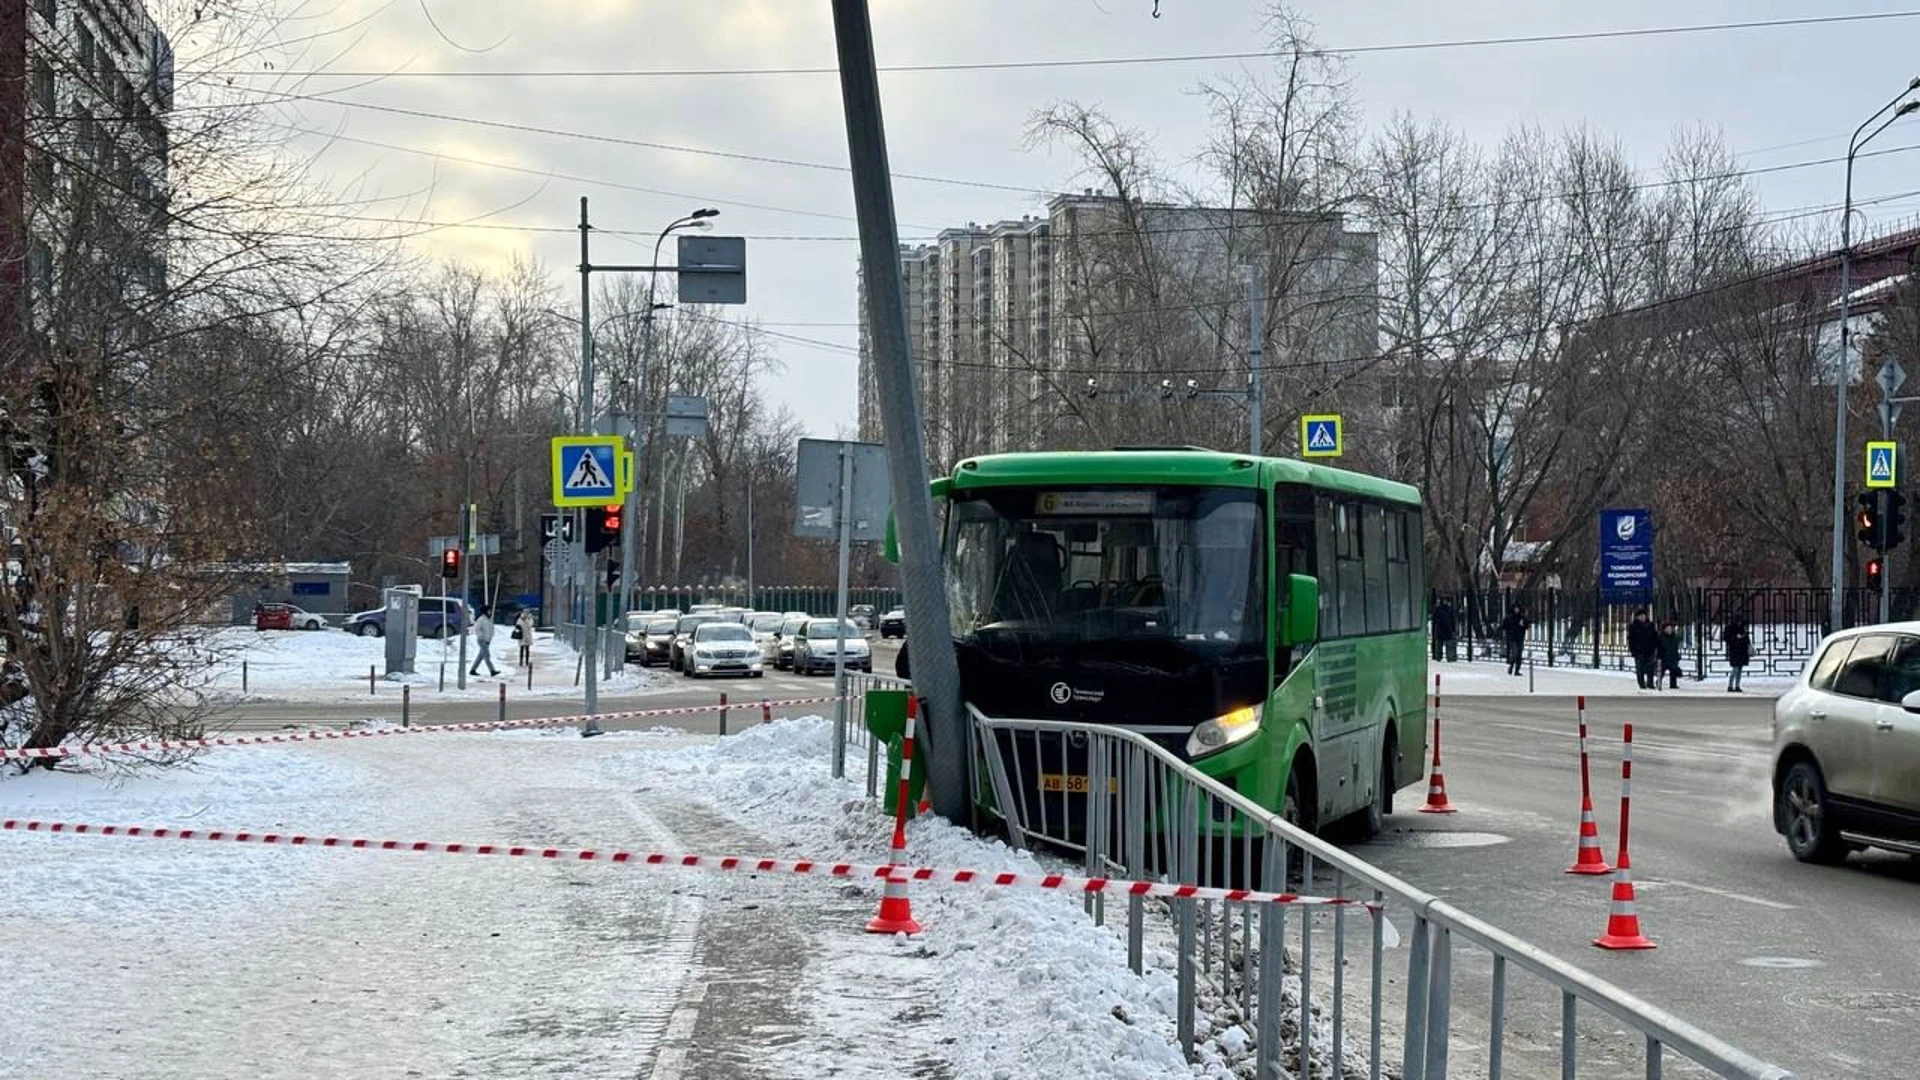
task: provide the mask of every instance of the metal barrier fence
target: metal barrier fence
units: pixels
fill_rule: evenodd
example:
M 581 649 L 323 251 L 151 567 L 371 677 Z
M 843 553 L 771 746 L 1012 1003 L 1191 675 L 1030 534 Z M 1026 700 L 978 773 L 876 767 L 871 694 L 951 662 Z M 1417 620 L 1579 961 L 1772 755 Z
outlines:
M 656 585 L 639 587 L 634 600 L 637 610 L 688 609 L 696 604 L 712 603 L 768 611 L 805 611 L 811 614 L 826 615 L 832 613 L 836 603 L 836 589 L 832 586 L 761 586 L 751 591 L 737 587 Z M 896 588 L 849 588 L 849 606 L 872 605 L 877 615 L 902 604 L 901 591 Z
M 1558 1003 L 1560 1076 L 1577 1079 L 1585 1050 L 1592 1075 L 1661 1077 L 1669 1055 L 1735 1080 L 1783 1080 L 1791 1075 L 1288 824 L 1192 766 L 1139 731 L 1061 722 L 990 719 L 973 710 L 973 737 L 984 786 L 1016 847 L 1039 842 L 1082 855 L 1088 876 L 1149 877 L 1273 890 L 1360 900 L 1412 921 L 1403 980 L 1393 984 L 1402 1001 L 1388 1002 L 1388 923 L 1362 906 L 1289 907 L 1181 899 L 1166 901 L 1177 962 L 1177 1034 L 1190 1059 L 1195 1053 L 1195 1014 L 1203 998 L 1254 1020 L 1257 1076 L 1331 1077 L 1396 1075 L 1403 1080 L 1445 1080 L 1456 1044 L 1485 1048 L 1484 1076 L 1497 1080 L 1507 1074 L 1509 1050 L 1518 1058 L 1542 1053 L 1541 1047 L 1507 1045 L 1510 1014 L 1520 1030 L 1551 1031 L 1555 1014 L 1529 999 L 1510 1006 L 1509 977 L 1521 971 L 1544 983 Z M 1456 946 L 1471 946 L 1490 959 L 1484 1033 L 1468 1033 L 1454 1015 L 1457 985 L 1480 975 L 1455 959 Z M 1125 910 L 1129 965 L 1141 973 L 1149 928 L 1147 901 L 1132 895 Z M 1582 1006 L 1607 1014 L 1634 1034 L 1625 1047 L 1617 1033 L 1579 1029 Z M 1363 987 L 1353 988 L 1348 959 L 1357 950 L 1365 959 Z M 1106 898 L 1090 895 L 1085 904 L 1097 922 L 1108 918 Z M 1283 1059 L 1288 1029 L 1296 1038 L 1294 1060 Z M 1382 1063 L 1394 1051 L 1402 1061 L 1397 1075 Z M 1546 1062 L 1521 1062 L 1531 1074 Z
M 1500 659 L 1506 656 L 1500 626 L 1516 604 L 1530 624 L 1522 646 L 1523 656 L 1539 665 L 1631 670 L 1633 664 L 1626 645 L 1627 628 L 1637 610 L 1646 609 L 1655 623 L 1672 618 L 1682 641 L 1683 669 L 1702 679 L 1728 671 L 1723 633 L 1729 619 L 1738 614 L 1747 622 L 1752 648 L 1747 675 L 1795 677 L 1828 630 L 1830 590 L 1810 588 L 1684 588 L 1659 590 L 1648 604 L 1606 604 L 1597 591 L 1571 591 L 1543 588 L 1432 592 L 1429 613 L 1444 599 L 1453 605 L 1457 623 L 1456 652 L 1460 659 Z M 1877 593 L 1869 589 L 1850 589 L 1842 597 L 1848 626 L 1877 621 Z M 1920 617 L 1920 589 L 1894 589 L 1890 614 L 1897 620 Z

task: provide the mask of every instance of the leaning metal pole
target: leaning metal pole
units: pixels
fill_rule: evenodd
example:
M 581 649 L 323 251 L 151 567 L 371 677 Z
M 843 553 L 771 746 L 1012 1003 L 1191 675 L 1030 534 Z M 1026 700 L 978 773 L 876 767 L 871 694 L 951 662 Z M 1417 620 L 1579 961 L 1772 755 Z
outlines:
M 590 434 L 595 432 L 593 346 L 590 300 L 591 267 L 589 248 L 588 198 L 583 195 L 580 199 L 581 355 L 581 373 L 579 431 Z M 596 717 L 598 710 L 597 658 L 596 649 L 600 632 L 598 582 L 590 559 L 585 561 L 588 606 L 584 617 L 585 629 L 581 643 L 584 686 L 583 708 L 587 718 L 581 729 L 583 735 L 599 734 L 600 730 Z M 590 515 L 577 511 L 579 528 L 576 540 L 584 550 Z
M 929 474 L 908 339 L 908 325 L 870 19 L 866 0 L 831 0 L 867 302 L 865 314 L 887 451 L 912 658 L 915 692 L 926 705 L 920 745 L 925 754 L 929 795 L 937 812 L 955 823 L 971 820 L 967 736 L 929 488 Z

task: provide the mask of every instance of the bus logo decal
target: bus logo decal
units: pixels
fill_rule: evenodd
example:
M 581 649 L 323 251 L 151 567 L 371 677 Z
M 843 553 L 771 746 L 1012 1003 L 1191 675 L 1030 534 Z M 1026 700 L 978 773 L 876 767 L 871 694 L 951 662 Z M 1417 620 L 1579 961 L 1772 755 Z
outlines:
M 1049 696 L 1052 702 L 1057 705 L 1065 705 L 1072 699 L 1073 693 L 1068 684 L 1063 681 L 1054 683 L 1049 691 Z

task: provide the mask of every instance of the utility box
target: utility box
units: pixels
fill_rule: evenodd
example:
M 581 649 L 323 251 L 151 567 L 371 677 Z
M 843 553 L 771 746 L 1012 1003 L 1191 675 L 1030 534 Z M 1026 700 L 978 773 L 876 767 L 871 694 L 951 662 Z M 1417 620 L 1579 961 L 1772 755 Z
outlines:
M 387 675 L 415 673 L 418 634 L 420 594 L 416 586 L 413 590 L 401 588 L 390 589 L 385 592 L 384 617 Z
M 888 767 L 882 796 L 885 814 L 892 815 L 897 812 L 898 789 L 909 696 L 911 692 L 904 690 L 876 690 L 868 690 L 865 699 L 866 712 L 863 719 L 870 734 L 886 746 Z M 924 792 L 925 769 L 916 767 L 911 779 L 909 798 L 915 805 L 908 808 L 910 818 Z

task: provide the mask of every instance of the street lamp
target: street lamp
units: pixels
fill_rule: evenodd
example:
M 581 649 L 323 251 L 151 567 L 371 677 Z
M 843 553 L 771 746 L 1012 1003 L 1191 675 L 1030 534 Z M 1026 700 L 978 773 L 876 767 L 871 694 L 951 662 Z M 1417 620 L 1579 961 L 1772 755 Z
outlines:
M 650 274 L 637 385 L 634 390 L 632 411 L 635 428 L 635 462 L 645 464 L 647 381 L 650 365 L 655 310 L 672 306 L 654 301 L 658 274 Z M 641 580 L 638 564 L 640 548 L 636 538 L 640 521 L 638 483 L 626 495 L 626 517 L 630 527 L 622 530 L 621 559 L 623 581 L 622 596 L 627 599 L 623 610 L 631 606 L 635 588 Z M 710 227 L 710 219 L 719 216 L 720 210 L 708 207 L 698 209 L 664 227 L 657 236 L 651 266 L 660 266 L 660 250 L 667 236 L 681 229 Z
M 1850 139 L 1845 167 L 1840 276 L 1839 331 L 1839 353 L 1836 368 L 1836 421 L 1832 529 L 1829 630 L 1841 630 L 1844 616 L 1843 571 L 1845 548 L 1846 427 L 1850 364 L 1849 294 L 1850 290 L 1852 187 L 1854 161 L 1859 151 L 1893 122 L 1920 109 L 1920 100 L 1901 100 L 1920 88 L 1920 75 L 1911 79 L 1908 86 L 1860 124 Z M 1887 599 L 1883 588 L 1881 618 L 1887 618 Z M 1892 114 L 1871 131 L 1866 130 L 1891 110 Z

